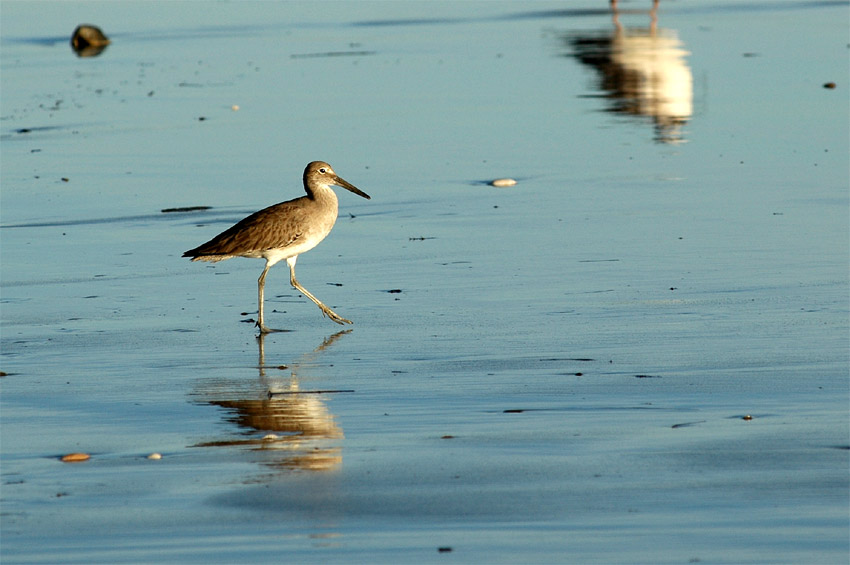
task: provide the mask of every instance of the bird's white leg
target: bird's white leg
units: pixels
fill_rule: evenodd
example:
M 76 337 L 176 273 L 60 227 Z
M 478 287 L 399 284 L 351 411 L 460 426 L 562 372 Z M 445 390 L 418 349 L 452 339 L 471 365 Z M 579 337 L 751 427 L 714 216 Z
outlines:
M 286 259 L 290 269 L 290 282 L 292 286 L 316 304 L 320 308 L 323 313 L 333 321 L 339 324 L 352 324 L 353 322 L 340 316 L 320 301 L 302 286 L 298 282 L 295 276 L 295 267 L 297 256 Z
M 262 334 L 271 332 L 272 330 L 268 329 L 264 324 L 264 317 L 263 313 L 264 309 L 264 287 L 266 275 L 271 265 L 267 260 L 264 270 L 258 280 L 258 319 L 256 324 Z

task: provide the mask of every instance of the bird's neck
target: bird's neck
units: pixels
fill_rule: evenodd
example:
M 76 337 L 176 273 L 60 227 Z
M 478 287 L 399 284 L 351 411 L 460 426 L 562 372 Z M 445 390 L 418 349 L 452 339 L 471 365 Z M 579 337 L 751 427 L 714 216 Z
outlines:
M 329 207 L 337 208 L 338 204 L 338 200 L 334 190 L 329 187 L 321 187 L 311 191 L 307 191 L 308 198 L 316 202 L 324 203 Z

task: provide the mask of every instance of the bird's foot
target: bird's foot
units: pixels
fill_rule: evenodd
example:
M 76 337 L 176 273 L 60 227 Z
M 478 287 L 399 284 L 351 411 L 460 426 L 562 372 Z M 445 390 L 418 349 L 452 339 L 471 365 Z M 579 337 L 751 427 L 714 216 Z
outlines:
M 288 332 L 292 330 L 267 328 L 264 324 L 257 322 L 255 327 L 258 327 L 261 336 L 262 335 L 273 333 Z
M 325 315 L 330 319 L 335 322 L 341 325 L 346 324 L 353 324 L 352 321 L 341 317 L 328 307 L 321 308 L 324 315 Z

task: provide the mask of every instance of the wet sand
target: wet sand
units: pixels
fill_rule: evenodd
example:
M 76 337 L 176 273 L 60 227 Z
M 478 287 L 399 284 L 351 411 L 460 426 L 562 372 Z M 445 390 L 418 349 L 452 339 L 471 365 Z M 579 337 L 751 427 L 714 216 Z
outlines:
M 848 206 L 847 4 L 842 2 L 661 3 L 653 31 L 648 2 L 623 2 L 617 19 L 601 3 L 368 3 L 334 4 L 242 3 L 3 3 L 0 241 L 2 544 L 3 563 L 237 562 L 362 563 L 845 563 L 849 557 Z M 258 208 L 302 195 L 300 171 L 316 158 L 329 161 L 340 175 L 373 196 L 368 203 L 340 189 L 340 217 L 330 237 L 298 260 L 299 281 L 354 325 L 346 332 L 290 287 L 286 265 L 273 267 L 266 282 L 266 322 L 291 331 L 255 338 L 256 284 L 263 262 L 241 258 L 206 266 L 179 257 Z M 81 22 L 99 25 L 112 42 L 97 56 L 77 57 L 68 41 Z M 89 453 L 86 462 L 62 463 L 62 454 Z M 490 186 L 499 178 L 516 179 L 514 186 Z

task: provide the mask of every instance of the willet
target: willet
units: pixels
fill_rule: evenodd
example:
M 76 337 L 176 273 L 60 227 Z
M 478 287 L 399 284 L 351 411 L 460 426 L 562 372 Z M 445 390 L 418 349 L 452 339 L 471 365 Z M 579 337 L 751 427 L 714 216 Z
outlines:
M 274 331 L 265 326 L 263 312 L 265 277 L 270 268 L 284 258 L 290 268 L 290 284 L 311 300 L 333 321 L 340 324 L 352 324 L 350 320 L 341 317 L 311 294 L 296 280 L 295 267 L 298 255 L 311 250 L 329 234 L 337 218 L 338 212 L 338 200 L 331 186 L 339 186 L 367 199 L 368 195 L 338 176 L 327 162 L 315 161 L 308 164 L 303 175 L 303 184 L 307 195 L 268 207 L 247 217 L 206 243 L 184 253 L 182 257 L 191 257 L 193 261 L 204 261 L 215 262 L 235 257 L 262 258 L 266 260 L 266 265 L 258 280 L 258 319 L 256 324 L 262 334 Z

